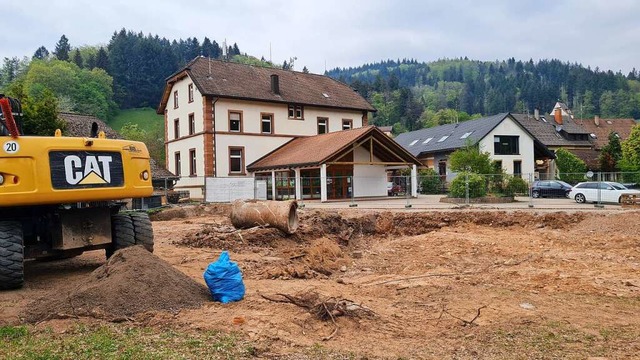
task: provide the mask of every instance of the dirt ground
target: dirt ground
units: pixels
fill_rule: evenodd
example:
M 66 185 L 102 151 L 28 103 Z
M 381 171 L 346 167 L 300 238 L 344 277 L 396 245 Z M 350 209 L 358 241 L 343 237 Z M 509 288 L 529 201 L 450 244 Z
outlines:
M 253 343 L 262 358 L 288 358 L 318 344 L 347 357 L 370 358 L 453 358 L 457 359 L 494 358 L 587 358 L 600 359 L 635 358 L 640 354 L 640 211 L 562 212 L 459 210 L 436 212 L 430 211 L 300 210 L 300 228 L 297 234 L 288 237 L 276 230 L 259 228 L 236 232 L 227 217 L 227 207 L 218 205 L 171 209 L 154 216 L 155 255 L 202 285 L 204 269 L 224 250 L 230 250 L 231 259 L 241 266 L 247 291 L 244 300 L 229 304 L 210 302 L 195 308 L 149 311 L 118 321 L 130 321 L 131 326 L 174 327 L 190 331 L 217 330 L 237 333 Z M 70 260 L 46 263 L 33 262 L 26 265 L 26 285 L 22 290 L 0 293 L 0 324 L 19 324 L 33 318 L 32 301 L 74 291 L 96 275 L 91 273 L 105 263 L 104 253 L 95 251 Z M 287 302 L 272 301 L 311 294 L 322 300 L 340 300 L 358 310 L 322 320 L 303 307 Z M 35 326 L 63 329 L 78 320 L 63 316 L 39 319 Z M 103 321 L 110 318 L 88 311 L 82 314 L 83 321 Z M 149 291 L 162 292 L 164 284 Z

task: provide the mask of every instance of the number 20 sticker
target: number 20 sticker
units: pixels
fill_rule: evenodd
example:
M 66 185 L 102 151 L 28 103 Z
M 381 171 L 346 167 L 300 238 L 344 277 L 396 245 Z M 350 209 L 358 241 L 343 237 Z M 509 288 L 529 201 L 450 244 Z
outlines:
M 3 146 L 4 151 L 9 154 L 14 154 L 18 152 L 19 150 L 19 144 L 15 141 L 7 141 L 9 142 L 5 142 Z

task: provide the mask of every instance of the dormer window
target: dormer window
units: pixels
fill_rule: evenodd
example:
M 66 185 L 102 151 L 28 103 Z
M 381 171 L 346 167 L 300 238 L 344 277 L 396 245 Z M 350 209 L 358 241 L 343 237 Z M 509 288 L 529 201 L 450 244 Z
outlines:
M 303 110 L 304 110 L 302 105 L 298 105 L 290 104 L 288 106 L 288 118 L 291 119 L 298 119 L 302 120 L 303 118 Z

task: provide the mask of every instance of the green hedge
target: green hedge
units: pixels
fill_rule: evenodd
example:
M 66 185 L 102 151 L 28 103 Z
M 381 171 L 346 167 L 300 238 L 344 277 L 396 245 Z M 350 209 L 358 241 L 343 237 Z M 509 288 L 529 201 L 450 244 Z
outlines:
M 477 174 L 473 173 L 464 172 L 460 172 L 456 177 L 451 183 L 449 195 L 450 197 L 459 198 L 466 198 L 466 185 L 465 187 L 466 178 L 468 178 L 469 186 L 469 198 L 484 197 L 486 194 L 486 183 L 485 178 Z

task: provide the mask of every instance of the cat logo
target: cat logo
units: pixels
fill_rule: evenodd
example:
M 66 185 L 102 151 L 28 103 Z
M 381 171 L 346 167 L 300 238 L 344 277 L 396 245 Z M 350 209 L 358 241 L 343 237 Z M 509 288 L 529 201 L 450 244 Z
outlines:
M 113 160 L 112 156 L 105 155 L 99 156 L 87 156 L 83 159 L 75 155 L 69 155 L 64 158 L 65 179 L 67 183 L 71 185 L 86 185 L 109 184 L 111 181 L 111 177 L 110 164 Z
M 51 174 L 51 182 L 54 189 L 73 189 L 113 187 L 119 187 L 124 186 L 124 175 L 122 157 L 121 152 L 81 151 L 53 151 L 49 153 Z

